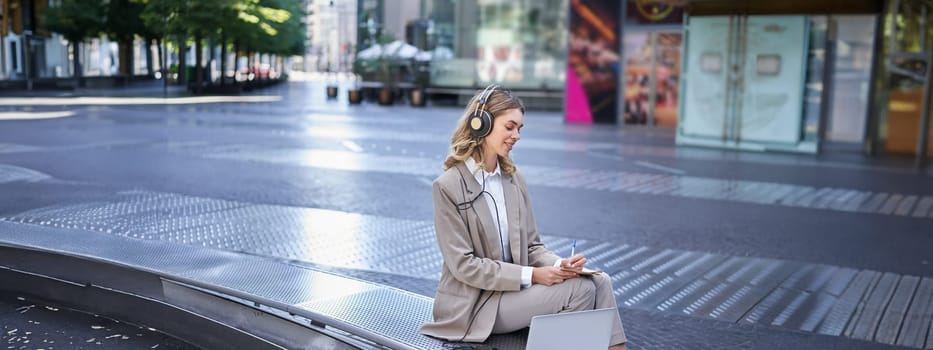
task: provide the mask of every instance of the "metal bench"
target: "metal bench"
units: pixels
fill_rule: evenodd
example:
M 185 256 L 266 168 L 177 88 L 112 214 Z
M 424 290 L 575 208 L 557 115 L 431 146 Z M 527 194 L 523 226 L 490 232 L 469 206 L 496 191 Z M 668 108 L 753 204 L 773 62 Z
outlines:
M 305 348 L 354 349 L 440 349 L 445 343 L 417 332 L 421 324 L 430 318 L 432 298 L 386 286 L 337 275 L 269 258 L 203 247 L 129 238 L 97 232 L 0 221 L 0 290 L 29 294 L 83 310 L 145 324 L 204 348 L 300 349 Z M 493 337 L 480 348 L 519 349 L 524 347 L 524 336 L 519 333 Z

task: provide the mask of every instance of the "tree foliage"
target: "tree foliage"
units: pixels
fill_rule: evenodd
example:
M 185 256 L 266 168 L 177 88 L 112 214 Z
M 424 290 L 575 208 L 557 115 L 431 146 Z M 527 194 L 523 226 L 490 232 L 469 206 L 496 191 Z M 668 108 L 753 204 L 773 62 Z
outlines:
M 120 43 L 121 51 L 121 67 L 128 67 L 130 47 L 137 36 L 147 39 L 177 37 L 186 42 L 195 41 L 196 46 L 201 46 L 203 38 L 222 39 L 221 45 L 225 45 L 234 40 L 244 49 L 252 52 L 285 55 L 303 54 L 306 34 L 301 1 L 293 0 L 60 0 L 57 5 L 47 9 L 44 22 L 47 30 L 59 33 L 75 45 L 88 38 L 104 34 Z M 75 68 L 79 66 L 76 59 Z
M 145 2 L 145 7 L 141 15 L 144 23 L 156 33 L 167 35 L 201 35 L 216 39 L 222 31 L 227 38 L 236 38 L 245 46 L 259 52 L 283 54 L 299 54 L 303 52 L 304 36 L 303 12 L 299 1 L 289 0 L 136 0 Z
M 45 14 L 45 18 L 44 23 L 47 30 L 61 34 L 66 39 L 72 42 L 79 42 L 89 37 L 96 36 L 104 30 L 106 22 L 108 8 L 106 3 L 94 0 L 61 0 L 58 6 L 48 8 Z
M 177 35 L 188 37 L 199 35 L 209 38 L 217 38 L 222 31 L 227 38 L 235 38 L 254 51 L 284 55 L 300 54 L 304 52 L 305 31 L 301 1 L 291 0 L 61 0 L 57 6 L 50 7 L 46 12 L 45 25 L 48 30 L 62 34 L 67 40 L 78 42 L 103 33 L 115 40 L 123 42 L 131 41 L 135 35 L 147 38 Z
M 104 24 L 104 31 L 110 38 L 119 42 L 131 42 L 136 35 L 147 37 L 148 31 L 144 23 L 139 20 L 145 5 L 137 1 L 129 0 L 109 0 L 107 6 L 107 13 L 106 20 Z
M 303 12 L 298 1 L 286 0 L 260 0 L 260 11 L 267 20 L 274 31 L 265 33 L 270 36 L 268 52 L 280 55 L 299 55 L 304 52 L 304 48 L 306 32 L 302 14 Z
M 78 78 L 78 85 L 83 86 L 82 72 L 79 51 L 79 44 L 86 38 L 99 35 L 105 29 L 107 16 L 107 4 L 93 0 L 61 0 L 58 6 L 48 8 L 45 13 L 44 24 L 46 30 L 59 33 L 70 42 L 74 53 L 73 68 L 74 75 Z

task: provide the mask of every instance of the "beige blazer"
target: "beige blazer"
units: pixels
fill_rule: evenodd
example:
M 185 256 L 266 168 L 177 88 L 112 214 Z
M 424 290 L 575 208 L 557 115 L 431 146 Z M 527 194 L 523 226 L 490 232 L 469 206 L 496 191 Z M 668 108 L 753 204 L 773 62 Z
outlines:
M 423 325 L 421 329 L 422 334 L 453 341 L 483 342 L 491 334 L 498 310 L 501 292 L 520 290 L 522 266 L 552 266 L 560 258 L 544 247 L 539 238 L 524 177 L 518 170 L 511 176 L 502 173 L 502 182 L 508 220 L 509 242 L 514 263 L 503 262 L 494 213 L 490 212 L 487 201 L 492 199 L 487 195 L 479 196 L 471 207 L 462 204 L 458 210 L 458 203 L 467 202 L 481 193 L 482 186 L 462 162 L 446 171 L 433 182 L 434 217 L 437 240 L 443 259 L 442 273 L 433 304 L 433 321 Z

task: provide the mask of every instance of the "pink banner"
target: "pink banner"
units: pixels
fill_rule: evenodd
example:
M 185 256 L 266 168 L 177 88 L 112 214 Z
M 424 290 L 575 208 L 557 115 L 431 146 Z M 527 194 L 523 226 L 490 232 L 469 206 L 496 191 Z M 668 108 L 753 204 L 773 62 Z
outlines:
M 566 104 L 565 121 L 573 123 L 600 123 L 613 124 L 617 122 L 620 64 L 620 1 L 580 0 L 572 0 L 570 4 L 570 27 L 565 98 Z

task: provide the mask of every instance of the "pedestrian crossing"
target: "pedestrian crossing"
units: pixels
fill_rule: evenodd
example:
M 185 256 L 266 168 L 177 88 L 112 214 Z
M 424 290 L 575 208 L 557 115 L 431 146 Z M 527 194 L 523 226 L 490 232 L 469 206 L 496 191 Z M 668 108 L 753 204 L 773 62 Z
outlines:
M 570 169 L 550 166 L 532 165 L 520 165 L 519 169 L 524 173 L 529 185 L 572 189 L 679 197 L 812 209 L 898 216 L 929 219 L 933 217 L 933 195 L 894 193 L 845 188 L 811 186 L 761 181 L 723 179 L 685 175 L 593 169 Z M 200 157 L 270 163 L 349 171 L 370 172 L 383 172 L 433 178 L 441 174 L 440 159 L 412 156 L 389 155 L 316 149 L 282 148 L 270 148 L 253 145 L 193 145 L 187 146 L 173 146 L 171 150 L 191 154 L 187 148 L 198 148 Z

